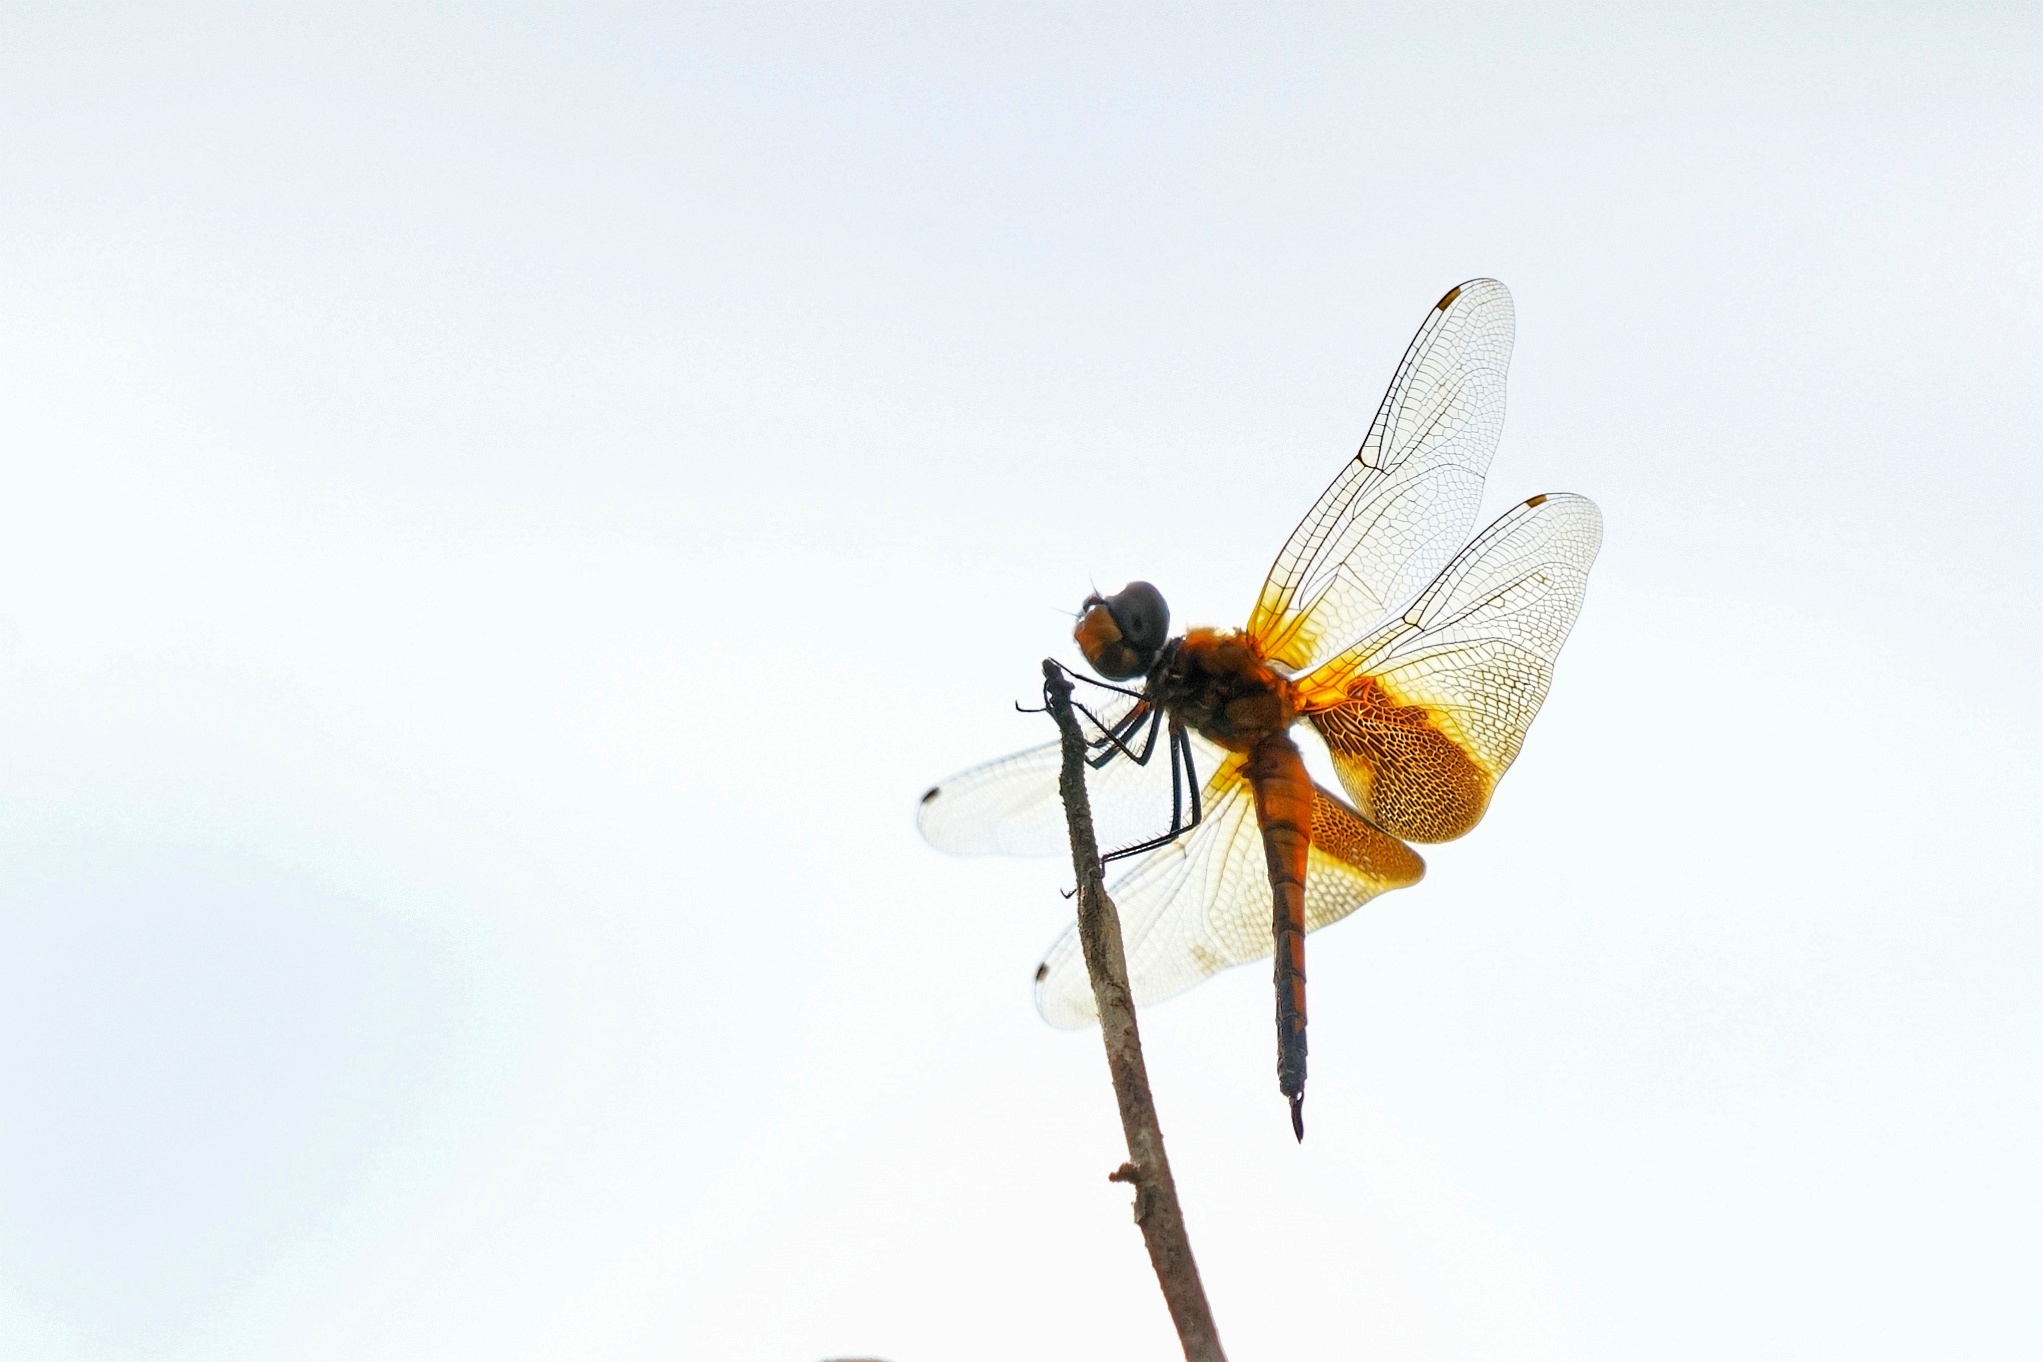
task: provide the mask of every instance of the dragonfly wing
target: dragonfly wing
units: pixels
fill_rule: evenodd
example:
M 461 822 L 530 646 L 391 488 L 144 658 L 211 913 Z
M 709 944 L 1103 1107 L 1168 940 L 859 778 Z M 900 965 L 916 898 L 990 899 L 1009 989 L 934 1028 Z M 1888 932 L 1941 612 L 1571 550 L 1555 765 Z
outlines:
M 955 855 L 1069 855 L 1068 833 L 1058 783 L 1062 760 L 1060 743 L 1052 742 L 960 772 L 923 793 L 916 824 L 925 839 L 938 849 Z M 1146 841 L 1169 830 L 1172 817 L 1172 772 L 1167 729 L 1160 728 L 1145 764 L 1118 753 L 1085 774 L 1097 841 L 1104 852 Z M 1127 720 L 1138 701 L 1117 695 L 1109 705 L 1089 707 L 1099 722 L 1081 717 L 1081 729 L 1092 739 Z M 1191 734 L 1197 778 L 1203 782 L 1218 771 L 1224 752 Z M 1144 723 L 1124 739 L 1139 752 L 1148 735 Z
M 1281 550 L 1262 590 L 1247 631 L 1263 656 L 1301 673 L 1323 663 L 1416 595 L 1466 541 L 1479 509 L 1484 479 L 1501 430 L 1515 322 L 1511 294 L 1498 280 L 1476 279 L 1460 285 L 1440 300 L 1410 343 L 1358 453 L 1330 485 Z
M 1326 741 L 1343 785 L 1371 820 L 1395 836 L 1423 842 L 1448 840 L 1469 830 L 1481 819 L 1495 785 L 1516 757 L 1550 684 L 1554 661 L 1576 618 L 1601 537 L 1600 513 L 1590 500 L 1567 493 L 1533 498 L 1506 513 L 1472 542 L 1399 617 L 1298 683 L 1299 705 Z
M 1145 856 L 1108 889 L 1119 913 L 1134 999 L 1144 1005 L 1173 996 L 1220 970 L 1271 956 L 1273 900 L 1253 798 L 1236 757 L 1209 784 L 1204 818 L 1191 835 Z M 1338 921 L 1381 892 L 1417 882 L 1425 869 L 1417 853 L 1365 822 L 1337 796 L 1316 787 L 1312 813 L 1312 842 L 1306 878 L 1307 931 Z M 1036 993 L 1039 1012 L 1054 1025 L 1073 1028 L 1094 1024 L 1098 1018 L 1075 923 L 1054 943 L 1038 971 Z
M 1311 933 L 1340 920 L 1382 892 L 1415 884 L 1424 876 L 1424 859 L 1402 842 L 1364 820 L 1344 799 L 1316 785 L 1312 814 L 1311 844 L 1306 883 L 1306 929 Z
M 1059 743 L 1053 742 L 964 770 L 925 791 L 917 813 L 917 829 L 933 847 L 954 855 L 1050 855 L 1064 845 L 1064 821 L 1057 785 L 1061 759 Z

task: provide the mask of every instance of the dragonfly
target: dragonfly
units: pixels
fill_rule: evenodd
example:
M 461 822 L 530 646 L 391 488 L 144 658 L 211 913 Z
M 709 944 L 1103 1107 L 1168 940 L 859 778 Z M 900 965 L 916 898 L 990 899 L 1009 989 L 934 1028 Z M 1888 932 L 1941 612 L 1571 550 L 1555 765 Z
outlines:
M 1601 538 L 1601 514 L 1588 498 L 1566 492 L 1528 497 L 1471 538 L 1502 424 L 1516 313 L 1508 289 L 1489 278 L 1453 287 L 1431 309 L 1407 348 L 1361 445 L 1279 550 L 1244 628 L 1170 631 L 1166 599 L 1147 581 L 1083 601 L 1074 634 L 1101 699 L 1086 705 L 1088 791 L 1105 860 L 1128 863 L 1108 889 L 1121 914 L 1132 990 L 1139 1005 L 1167 998 L 1228 967 L 1272 957 L 1280 1089 L 1301 1142 L 1306 1071 L 1305 935 L 1343 919 L 1380 894 L 1418 883 L 1426 867 L 1412 845 L 1457 839 L 1479 823 L 1547 695 L 1558 653 L 1575 622 Z M 1053 854 L 1066 848 L 1057 742 L 964 770 L 922 795 L 917 827 L 930 844 L 951 854 Z M 1050 1024 L 1077 1028 L 1098 1020 L 1074 924 L 1052 946 L 1035 972 L 1035 1003 Z M 1310 778 L 1294 728 L 1322 742 L 1342 790 L 1333 792 Z

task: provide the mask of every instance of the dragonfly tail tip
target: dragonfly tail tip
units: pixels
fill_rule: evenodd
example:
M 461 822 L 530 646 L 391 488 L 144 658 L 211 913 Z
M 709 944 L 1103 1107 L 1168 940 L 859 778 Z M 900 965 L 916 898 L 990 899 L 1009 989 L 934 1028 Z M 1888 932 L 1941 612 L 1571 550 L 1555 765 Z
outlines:
M 1291 1122 L 1297 1142 L 1302 1143 L 1304 1131 L 1302 1110 L 1303 1096 L 1302 1091 L 1290 1096 L 1290 1110 Z

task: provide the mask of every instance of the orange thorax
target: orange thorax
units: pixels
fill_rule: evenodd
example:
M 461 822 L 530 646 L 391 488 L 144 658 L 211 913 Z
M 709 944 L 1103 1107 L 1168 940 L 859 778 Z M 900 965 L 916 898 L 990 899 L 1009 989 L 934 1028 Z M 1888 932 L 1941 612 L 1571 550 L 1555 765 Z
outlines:
M 1259 656 L 1241 632 L 1197 628 L 1166 647 L 1153 674 L 1153 683 L 1164 708 L 1203 736 L 1228 750 L 1248 752 L 1264 739 L 1287 730 L 1297 715 L 1292 685 Z

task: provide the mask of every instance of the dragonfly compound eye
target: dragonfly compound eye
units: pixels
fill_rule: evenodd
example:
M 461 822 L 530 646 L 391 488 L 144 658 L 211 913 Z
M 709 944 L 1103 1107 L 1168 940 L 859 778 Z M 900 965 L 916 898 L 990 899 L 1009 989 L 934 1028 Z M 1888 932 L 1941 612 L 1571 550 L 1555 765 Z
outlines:
M 1145 674 L 1168 638 L 1169 611 L 1160 592 L 1148 582 L 1134 582 L 1110 597 L 1088 597 L 1074 636 L 1091 665 L 1102 676 L 1111 680 L 1130 680 Z

